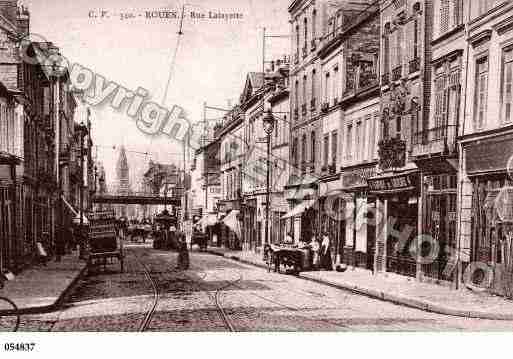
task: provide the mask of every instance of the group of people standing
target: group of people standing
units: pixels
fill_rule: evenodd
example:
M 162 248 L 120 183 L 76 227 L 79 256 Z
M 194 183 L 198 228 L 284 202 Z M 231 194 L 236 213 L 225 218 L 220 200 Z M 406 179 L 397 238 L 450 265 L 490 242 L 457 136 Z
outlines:
M 314 234 L 309 245 L 312 252 L 312 268 L 315 270 L 319 269 L 324 270 L 333 270 L 332 259 L 330 245 L 330 240 L 327 232 L 325 231 L 321 233 L 320 239 Z

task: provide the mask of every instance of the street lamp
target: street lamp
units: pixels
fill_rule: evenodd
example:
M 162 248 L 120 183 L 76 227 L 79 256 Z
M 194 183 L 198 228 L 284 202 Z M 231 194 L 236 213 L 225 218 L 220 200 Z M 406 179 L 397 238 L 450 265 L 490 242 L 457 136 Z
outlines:
M 84 223 L 83 221 L 84 217 L 83 199 L 84 191 L 84 138 L 87 134 L 88 130 L 87 126 L 82 121 L 77 127 L 80 137 L 80 178 L 79 204 L 80 216 L 79 220 L 80 222 L 80 226 L 79 230 L 81 242 L 79 246 L 80 250 L 79 257 L 84 259 L 84 242 L 85 240 L 84 235 L 84 231 L 83 227 Z M 89 115 L 89 108 L 88 113 Z
M 269 242 L 269 221 L 270 199 L 270 149 L 271 135 L 274 129 L 275 119 L 270 109 L 268 109 L 262 119 L 263 123 L 263 128 L 267 135 L 267 157 L 266 180 L 266 209 L 265 232 L 265 244 L 267 245 Z

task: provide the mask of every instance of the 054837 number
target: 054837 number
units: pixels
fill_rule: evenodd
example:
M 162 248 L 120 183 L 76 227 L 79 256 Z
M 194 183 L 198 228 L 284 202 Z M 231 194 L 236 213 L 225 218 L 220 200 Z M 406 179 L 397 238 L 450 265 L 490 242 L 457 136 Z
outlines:
M 14 343 L 10 342 L 12 343 L 5 343 L 4 346 L 4 351 L 22 351 L 29 352 L 34 350 L 36 344 L 34 343 Z

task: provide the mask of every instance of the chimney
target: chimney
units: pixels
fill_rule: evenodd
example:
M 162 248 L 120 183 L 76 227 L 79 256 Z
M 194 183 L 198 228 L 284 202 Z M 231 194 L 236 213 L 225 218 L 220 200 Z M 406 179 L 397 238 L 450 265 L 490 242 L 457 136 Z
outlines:
M 25 6 L 22 5 L 21 8 L 18 8 L 17 21 L 18 30 L 20 34 L 25 36 L 29 34 L 30 32 L 30 14 L 28 10 Z
M 15 26 L 17 25 L 17 15 L 18 11 L 17 0 L 0 0 L 0 14 L 4 17 Z

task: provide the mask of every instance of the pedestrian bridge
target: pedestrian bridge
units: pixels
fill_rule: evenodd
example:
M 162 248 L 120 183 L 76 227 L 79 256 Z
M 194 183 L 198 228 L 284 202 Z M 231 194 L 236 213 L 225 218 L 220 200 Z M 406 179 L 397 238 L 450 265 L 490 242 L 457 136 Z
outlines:
M 129 204 L 152 205 L 166 205 L 181 206 L 181 197 L 177 195 L 169 196 L 153 195 L 145 193 L 132 193 L 134 194 L 124 195 L 102 194 L 92 195 L 92 203 L 103 204 Z

